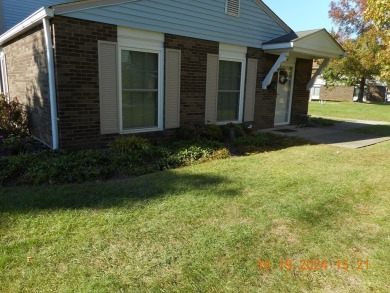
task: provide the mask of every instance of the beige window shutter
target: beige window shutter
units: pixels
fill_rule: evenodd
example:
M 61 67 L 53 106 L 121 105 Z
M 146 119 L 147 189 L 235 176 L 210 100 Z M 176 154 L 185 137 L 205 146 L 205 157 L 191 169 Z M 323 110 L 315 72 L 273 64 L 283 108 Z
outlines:
M 166 49 L 166 53 L 165 74 L 165 129 L 178 128 L 180 127 L 180 90 L 181 68 L 181 51 L 173 49 Z
M 99 72 L 99 85 L 100 107 L 100 114 L 101 134 L 108 134 L 119 133 L 118 96 L 118 48 L 117 43 L 102 41 L 98 41 L 98 48 Z
M 258 60 L 256 59 L 248 59 L 247 64 L 247 70 L 246 83 L 244 107 L 244 122 L 250 122 L 254 120 L 254 110 L 255 104 L 256 88 L 257 68 Z
M 217 110 L 218 84 L 219 70 L 219 55 L 209 54 L 207 56 L 207 65 L 206 88 L 206 92 L 205 115 L 205 124 L 216 124 Z

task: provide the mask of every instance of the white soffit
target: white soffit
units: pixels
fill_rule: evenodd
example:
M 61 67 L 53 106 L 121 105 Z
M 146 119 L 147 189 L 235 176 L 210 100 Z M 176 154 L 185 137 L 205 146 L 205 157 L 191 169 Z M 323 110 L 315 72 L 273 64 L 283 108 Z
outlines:
M 282 37 L 273 41 L 272 40 L 263 44 L 263 50 L 268 53 L 277 54 L 288 51 L 299 57 L 312 59 L 315 58 L 340 58 L 345 56 L 345 51 L 333 38 L 325 29 L 307 32 L 297 32 L 294 39 L 292 36 L 290 41 L 288 37 L 284 38 Z

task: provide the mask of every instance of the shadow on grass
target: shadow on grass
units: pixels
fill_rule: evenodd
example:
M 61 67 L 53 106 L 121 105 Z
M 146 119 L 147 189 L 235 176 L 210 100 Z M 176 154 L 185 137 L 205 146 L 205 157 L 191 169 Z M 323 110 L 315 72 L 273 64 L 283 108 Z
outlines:
M 37 210 L 49 210 L 94 208 L 103 209 L 113 207 L 131 207 L 137 203 L 146 204 L 163 197 L 168 196 L 182 195 L 186 193 L 198 196 L 235 196 L 241 194 L 240 189 L 220 188 L 231 182 L 222 176 L 191 174 L 186 173 L 182 174 L 171 171 L 166 171 L 139 177 L 133 180 L 125 180 L 100 183 L 90 183 L 67 185 L 42 186 L 11 188 L 0 188 L 0 212 L 22 213 Z
M 305 204 L 294 212 L 294 216 L 300 221 L 313 226 L 322 226 L 333 225 L 333 221 L 340 219 L 343 216 L 347 215 L 351 208 L 352 204 L 348 203 L 344 201 L 340 197 L 336 196 L 330 196 L 321 198 L 312 203 L 307 203 Z
M 369 135 L 371 135 L 375 137 L 385 137 L 390 136 L 390 125 L 369 125 L 365 126 L 349 130 L 352 132 L 364 134 Z

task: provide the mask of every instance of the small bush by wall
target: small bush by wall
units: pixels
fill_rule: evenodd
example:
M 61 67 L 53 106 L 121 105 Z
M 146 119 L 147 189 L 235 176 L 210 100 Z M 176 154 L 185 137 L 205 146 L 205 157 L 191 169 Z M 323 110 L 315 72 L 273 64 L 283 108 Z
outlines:
M 29 132 L 26 114 L 22 106 L 18 103 L 17 99 L 9 101 L 7 100 L 5 95 L 0 94 L 0 137 L 6 138 L 11 135 L 26 136 Z

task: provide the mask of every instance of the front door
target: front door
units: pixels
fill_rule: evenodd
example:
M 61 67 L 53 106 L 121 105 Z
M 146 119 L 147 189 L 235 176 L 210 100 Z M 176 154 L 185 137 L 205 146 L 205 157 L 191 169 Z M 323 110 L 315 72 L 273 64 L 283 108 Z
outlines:
M 291 109 L 293 86 L 294 70 L 294 66 L 282 66 L 279 70 L 278 76 L 277 89 L 277 93 L 275 113 L 275 117 L 274 122 L 275 126 L 282 125 L 286 125 L 290 124 Z

